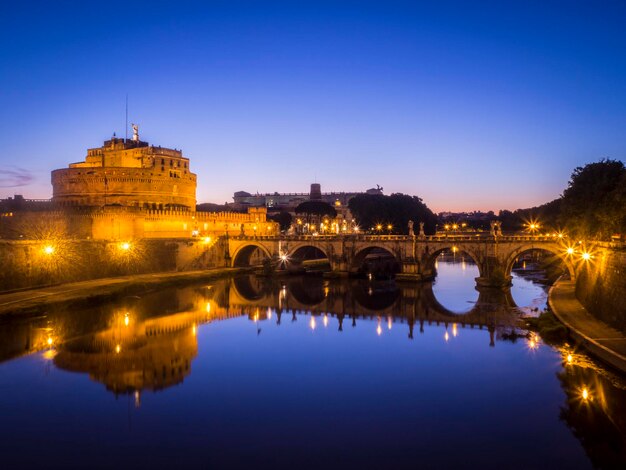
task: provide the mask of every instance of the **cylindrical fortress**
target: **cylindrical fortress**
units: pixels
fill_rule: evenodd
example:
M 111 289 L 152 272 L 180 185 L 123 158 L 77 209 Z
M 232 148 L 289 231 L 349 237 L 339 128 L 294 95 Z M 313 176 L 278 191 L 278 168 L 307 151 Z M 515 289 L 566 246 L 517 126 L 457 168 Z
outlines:
M 190 172 L 188 159 L 182 156 L 182 151 L 150 146 L 144 142 L 113 138 L 105 142 L 103 147 L 90 149 L 84 162 L 70 164 L 68 169 L 60 169 L 52 171 L 53 201 L 61 206 L 97 206 L 116 205 L 158 209 L 185 208 L 195 211 L 196 199 L 196 175 Z

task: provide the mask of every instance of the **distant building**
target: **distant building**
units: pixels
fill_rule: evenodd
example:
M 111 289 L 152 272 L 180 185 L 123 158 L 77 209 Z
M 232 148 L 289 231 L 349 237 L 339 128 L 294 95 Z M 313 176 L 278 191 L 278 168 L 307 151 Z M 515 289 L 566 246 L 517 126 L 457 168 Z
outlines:
M 235 192 L 233 198 L 234 202 L 230 205 L 236 210 L 241 210 L 250 207 L 265 207 L 269 210 L 277 211 L 282 210 L 288 212 L 292 212 L 300 203 L 311 200 L 320 200 L 337 207 L 347 207 L 349 200 L 358 195 L 363 194 L 382 194 L 383 188 L 380 187 L 369 189 L 364 192 L 335 192 L 321 193 L 321 184 L 316 183 L 311 184 L 310 193 L 279 193 L 253 194 L 243 191 Z
M 51 199 L 27 199 L 20 195 L 17 194 L 13 197 L 9 197 L 5 199 L 0 199 L 0 214 L 4 214 L 5 216 L 13 212 L 24 210 L 35 211 L 42 211 L 51 210 L 53 206 Z

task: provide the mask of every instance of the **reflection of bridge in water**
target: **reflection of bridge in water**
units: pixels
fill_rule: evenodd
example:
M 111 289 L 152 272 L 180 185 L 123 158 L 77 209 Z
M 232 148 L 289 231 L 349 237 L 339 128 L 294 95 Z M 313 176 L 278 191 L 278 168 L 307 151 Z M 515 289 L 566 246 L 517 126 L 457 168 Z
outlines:
M 362 270 L 368 256 L 374 253 L 386 253 L 395 264 L 399 279 L 423 281 L 430 281 L 436 276 L 435 262 L 439 254 L 445 251 L 456 251 L 466 253 L 477 265 L 479 272 L 477 284 L 481 286 L 498 287 L 510 285 L 512 267 L 519 256 L 528 251 L 541 250 L 552 254 L 556 260 L 561 262 L 565 272 L 574 280 L 579 266 L 580 251 L 567 253 L 568 243 L 563 238 L 543 236 L 488 236 L 479 235 L 432 237 L 386 236 L 353 235 L 268 237 L 232 237 L 228 239 L 227 259 L 231 260 L 233 266 L 243 267 L 251 264 L 256 253 L 274 260 L 298 263 L 306 259 L 307 254 L 314 250 L 327 259 L 332 272 L 339 276 L 357 273 Z
M 326 315 L 337 318 L 339 331 L 343 329 L 346 318 L 355 327 L 357 319 L 372 319 L 389 318 L 394 322 L 406 323 L 409 328 L 409 338 L 413 338 L 414 325 L 418 324 L 420 332 L 424 331 L 424 324 L 456 324 L 462 327 L 486 327 L 491 333 L 490 345 L 495 345 L 494 334 L 497 328 L 513 329 L 517 326 L 519 314 L 509 289 L 479 288 L 477 300 L 468 311 L 461 313 L 452 312 L 438 302 L 433 292 L 432 283 L 418 283 L 411 285 L 353 280 L 327 280 L 317 277 L 258 278 L 251 276 L 235 277 L 229 284 L 223 284 L 223 291 L 216 293 L 217 308 L 239 312 L 252 318 L 265 319 L 267 309 L 273 310 L 277 316 L 276 321 L 280 323 L 284 314 L 295 316 L 299 312 L 309 312 L 313 315 Z
M 438 302 L 429 283 L 398 285 L 394 283 L 342 279 L 328 280 L 318 277 L 304 276 L 280 278 L 270 277 L 241 276 L 217 281 L 211 286 L 176 288 L 146 294 L 141 298 L 129 298 L 111 302 L 96 309 L 51 311 L 47 318 L 39 317 L 14 324 L 12 328 L 0 329 L 0 361 L 25 353 L 48 349 L 47 354 L 60 369 L 89 374 L 91 379 L 104 384 L 107 389 L 117 394 L 137 393 L 143 390 L 159 390 L 181 383 L 191 371 L 191 363 L 198 353 L 197 328 L 205 323 L 244 316 L 259 323 L 271 316 L 279 324 L 287 317 L 292 320 L 303 314 L 337 319 L 339 331 L 362 320 L 406 324 L 408 337 L 413 339 L 415 328 L 422 333 L 428 325 L 449 326 L 453 335 L 462 327 L 485 329 L 489 332 L 489 344 L 493 346 L 498 333 L 514 330 L 519 316 L 508 290 L 484 288 L 479 289 L 478 300 L 469 311 L 458 314 L 447 309 Z

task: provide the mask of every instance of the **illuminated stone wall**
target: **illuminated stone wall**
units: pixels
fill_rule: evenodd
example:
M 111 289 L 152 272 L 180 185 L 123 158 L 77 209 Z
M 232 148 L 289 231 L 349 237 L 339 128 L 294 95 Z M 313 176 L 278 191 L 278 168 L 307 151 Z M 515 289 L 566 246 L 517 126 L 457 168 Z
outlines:
M 604 255 L 596 258 L 582 269 L 577 278 L 576 294 L 578 298 L 591 314 L 619 330 L 626 333 L 626 252 L 610 250 Z
M 136 240 L 129 242 L 60 239 L 52 241 L 48 240 L 34 241 L 0 240 L 0 292 L 13 289 L 133 274 L 199 270 L 226 266 L 224 241 L 220 239 L 168 240 Z
M 3 217 L 0 221 L 0 237 L 6 239 L 35 239 L 58 238 L 107 240 L 125 240 L 151 238 L 172 238 L 217 237 L 227 233 L 232 236 L 244 234 L 248 236 L 261 235 L 275 235 L 278 230 L 278 224 L 266 220 L 266 208 L 250 208 L 248 213 L 219 212 L 221 213 L 195 212 L 184 210 L 147 210 L 139 208 L 114 206 L 103 208 L 67 208 L 63 210 L 40 212 L 15 212 L 9 217 Z

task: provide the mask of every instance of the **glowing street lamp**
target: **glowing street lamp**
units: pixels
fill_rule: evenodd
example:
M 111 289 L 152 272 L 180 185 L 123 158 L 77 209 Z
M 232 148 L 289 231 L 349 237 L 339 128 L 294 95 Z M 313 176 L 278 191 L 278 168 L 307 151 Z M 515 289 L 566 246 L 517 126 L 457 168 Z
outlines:
M 581 256 L 583 260 L 587 261 L 590 260 L 592 256 L 591 255 L 589 252 L 583 252 Z
M 131 244 L 128 242 L 121 242 L 119 246 L 120 250 L 125 251 L 129 251 L 131 247 Z
M 48 245 L 43 248 L 43 250 L 44 254 L 49 255 L 50 255 L 54 254 L 55 250 L 55 247 L 51 245 Z

